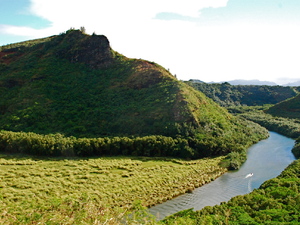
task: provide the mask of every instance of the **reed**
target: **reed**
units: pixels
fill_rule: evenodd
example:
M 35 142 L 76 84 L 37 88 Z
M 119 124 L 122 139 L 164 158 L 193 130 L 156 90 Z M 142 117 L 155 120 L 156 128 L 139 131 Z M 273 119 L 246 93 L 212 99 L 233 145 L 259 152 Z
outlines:
M 36 158 L 14 155 L 1 155 L 0 162 L 0 183 L 1 191 L 0 195 L 1 203 L 0 209 L 2 213 L 0 217 L 0 222 L 7 224 L 22 223 L 44 223 L 53 224 L 62 222 L 64 224 L 75 224 L 81 221 L 88 224 L 117 224 L 117 220 L 126 212 L 132 212 L 135 200 L 140 200 L 143 207 L 149 207 L 167 200 L 192 190 L 214 179 L 227 170 L 218 166 L 224 157 L 210 158 L 195 160 L 182 160 L 171 158 L 127 157 L 83 158 Z

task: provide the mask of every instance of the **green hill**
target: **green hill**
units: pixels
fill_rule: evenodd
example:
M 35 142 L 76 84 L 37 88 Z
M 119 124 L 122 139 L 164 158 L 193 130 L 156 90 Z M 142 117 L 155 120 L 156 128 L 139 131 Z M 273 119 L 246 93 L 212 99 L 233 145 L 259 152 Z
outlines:
M 298 95 L 285 101 L 279 103 L 269 108 L 266 112 L 274 116 L 291 118 L 298 119 L 300 119 L 300 94 L 298 94 Z
M 165 69 L 155 63 L 142 60 L 127 58 L 111 49 L 108 39 L 102 35 L 87 35 L 78 30 L 70 30 L 65 33 L 47 38 L 29 41 L 1 47 L 0 58 L 0 129 L 15 131 L 33 132 L 41 134 L 60 133 L 68 136 L 85 137 L 162 135 L 172 137 L 188 137 L 194 140 L 200 140 L 201 144 L 195 141 L 192 147 L 202 144 L 203 149 L 215 149 L 215 152 L 227 152 L 240 149 L 251 144 L 266 135 L 265 131 L 254 124 L 236 118 L 204 95 L 183 82 L 179 81 Z
M 228 107 L 229 106 L 236 106 L 243 105 L 254 106 L 268 104 L 275 104 L 287 99 L 293 97 L 297 95 L 297 89 L 294 87 L 274 86 L 260 85 L 232 85 L 226 82 L 224 83 L 213 83 L 213 84 L 194 82 L 186 82 L 209 97 L 222 106 Z

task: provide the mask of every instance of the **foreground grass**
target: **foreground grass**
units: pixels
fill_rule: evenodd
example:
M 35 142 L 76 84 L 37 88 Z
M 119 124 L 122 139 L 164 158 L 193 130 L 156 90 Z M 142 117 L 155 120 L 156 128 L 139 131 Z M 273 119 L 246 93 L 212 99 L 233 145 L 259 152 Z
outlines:
M 33 158 L 25 156 L 7 155 L 0 155 L 0 208 L 1 212 L 0 223 L 5 224 L 25 223 L 68 224 L 118 224 L 125 215 L 124 212 L 131 212 L 134 208 L 134 201 L 139 200 L 143 206 L 149 207 L 167 200 L 207 183 L 224 173 L 227 170 L 218 166 L 223 157 L 211 158 L 189 161 L 167 158 L 125 157 L 103 158 L 74 158 L 70 159 L 54 158 Z

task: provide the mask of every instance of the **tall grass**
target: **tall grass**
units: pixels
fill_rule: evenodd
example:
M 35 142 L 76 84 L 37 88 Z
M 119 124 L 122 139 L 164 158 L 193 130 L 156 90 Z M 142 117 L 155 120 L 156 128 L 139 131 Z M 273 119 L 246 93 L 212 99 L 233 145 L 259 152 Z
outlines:
M 218 166 L 223 157 L 202 159 L 189 161 L 170 158 L 124 157 L 92 158 L 33 158 L 15 155 L 1 155 L 0 162 L 0 191 L 1 209 L 0 221 L 5 224 L 27 224 L 31 223 L 66 224 L 117 224 L 126 213 L 134 211 L 136 199 L 141 201 L 141 206 L 148 207 L 162 202 L 184 193 L 209 182 L 224 173 L 227 170 Z

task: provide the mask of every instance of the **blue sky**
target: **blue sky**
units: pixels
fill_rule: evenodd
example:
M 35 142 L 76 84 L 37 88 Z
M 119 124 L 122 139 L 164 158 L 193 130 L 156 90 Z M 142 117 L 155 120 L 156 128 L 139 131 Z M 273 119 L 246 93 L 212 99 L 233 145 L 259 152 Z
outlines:
M 113 49 L 128 57 L 141 58 L 159 63 L 182 80 L 199 79 L 207 82 L 237 79 L 255 79 L 273 81 L 281 84 L 300 79 L 300 67 L 298 62 L 300 53 L 300 0 L 187 0 L 183 1 L 161 0 L 144 1 L 136 0 L 77 0 L 0 0 L 0 45 L 58 34 L 67 30 L 72 27 L 78 28 L 84 25 L 88 33 L 103 34 L 107 36 Z
M 3 26 L 10 27 L 8 26 L 26 27 L 30 27 L 34 29 L 41 29 L 50 25 L 50 22 L 44 19 L 34 15 L 30 11 L 30 0 L 0 0 L 0 30 L 4 29 Z M 6 44 L 13 43 L 24 40 L 28 40 L 31 35 L 27 36 L 28 35 L 12 35 L 9 33 L 2 32 L 1 31 L 0 41 L 0 45 L 4 45 Z

